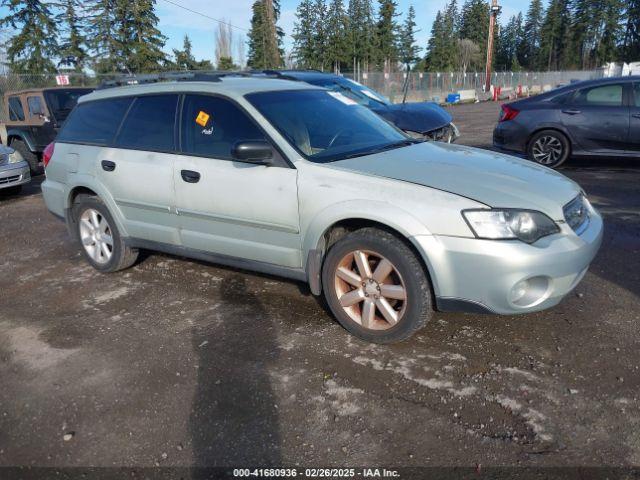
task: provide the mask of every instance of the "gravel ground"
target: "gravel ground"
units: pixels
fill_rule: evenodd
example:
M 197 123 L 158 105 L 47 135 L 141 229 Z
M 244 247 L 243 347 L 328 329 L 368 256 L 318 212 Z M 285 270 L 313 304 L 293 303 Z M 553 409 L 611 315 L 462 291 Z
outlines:
M 638 355 L 640 308 L 640 164 L 609 160 L 569 162 L 563 172 L 580 183 L 606 218 L 604 245 L 581 285 L 558 306 L 542 313 L 506 317 L 436 313 L 430 323 L 411 340 L 392 346 L 373 346 L 349 336 L 302 284 L 150 252 L 128 271 L 107 275 L 92 270 L 68 238 L 64 225 L 46 211 L 37 182 L 19 197 L 0 199 L 0 455 L 0 466 L 155 466 L 268 465 L 341 466 L 510 465 L 515 466 L 640 465 L 640 359 Z M 499 105 L 489 103 L 453 107 L 452 111 L 463 135 L 461 143 L 488 147 Z

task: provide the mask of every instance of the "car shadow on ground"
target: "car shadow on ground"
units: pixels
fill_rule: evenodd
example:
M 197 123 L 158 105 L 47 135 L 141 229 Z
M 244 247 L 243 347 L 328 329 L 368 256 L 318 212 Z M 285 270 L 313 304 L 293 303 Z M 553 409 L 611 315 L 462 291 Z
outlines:
M 193 350 L 198 354 L 198 385 L 193 400 L 189 423 L 193 449 L 195 473 L 200 466 L 239 466 L 243 465 L 276 466 L 281 463 L 279 422 L 276 398 L 271 386 L 268 367 L 277 361 L 279 354 L 273 325 L 259 298 L 247 288 L 245 277 L 237 273 L 228 276 L 220 289 L 220 303 L 224 305 L 225 311 L 223 316 L 213 316 L 210 321 L 192 332 Z

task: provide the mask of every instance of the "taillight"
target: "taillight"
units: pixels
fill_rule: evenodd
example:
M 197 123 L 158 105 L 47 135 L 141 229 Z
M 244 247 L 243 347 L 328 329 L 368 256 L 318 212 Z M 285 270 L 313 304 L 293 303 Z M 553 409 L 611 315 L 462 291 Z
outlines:
M 519 113 L 519 110 L 516 109 L 507 104 L 503 104 L 501 108 L 503 108 L 502 109 L 499 121 L 502 122 L 513 120 Z
M 42 159 L 44 167 L 46 168 L 52 157 L 54 153 L 55 144 L 56 143 L 52 142 L 45 148 L 42 155 Z

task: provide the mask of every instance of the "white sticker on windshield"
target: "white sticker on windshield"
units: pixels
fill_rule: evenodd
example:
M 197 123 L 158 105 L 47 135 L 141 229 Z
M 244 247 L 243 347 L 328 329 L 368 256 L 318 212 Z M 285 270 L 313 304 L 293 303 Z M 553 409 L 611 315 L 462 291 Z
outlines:
M 338 92 L 330 91 L 327 92 L 327 93 L 338 100 L 347 105 L 357 105 L 359 104 L 355 101 Z
M 377 101 L 381 102 L 382 100 L 381 98 L 369 90 L 364 89 L 359 91 L 368 97 Z

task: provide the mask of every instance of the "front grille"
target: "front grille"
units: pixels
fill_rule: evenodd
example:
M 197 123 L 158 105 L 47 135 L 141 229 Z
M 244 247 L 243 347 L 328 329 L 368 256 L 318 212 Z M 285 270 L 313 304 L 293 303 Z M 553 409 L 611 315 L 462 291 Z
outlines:
M 452 137 L 453 133 L 451 128 L 448 124 L 447 126 L 428 132 L 425 135 L 426 138 L 432 141 L 449 141 L 450 137 Z
M 0 184 L 5 184 L 14 182 L 19 180 L 21 176 L 19 175 L 13 175 L 15 176 L 3 177 L 5 178 L 0 178 Z
M 565 220 L 570 227 L 578 234 L 582 233 L 589 223 L 589 209 L 587 205 L 586 200 L 582 194 L 580 194 L 575 198 L 563 207 L 563 209 Z

